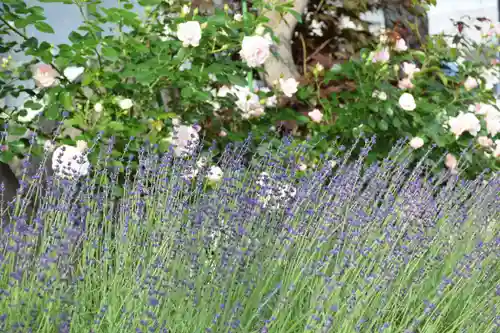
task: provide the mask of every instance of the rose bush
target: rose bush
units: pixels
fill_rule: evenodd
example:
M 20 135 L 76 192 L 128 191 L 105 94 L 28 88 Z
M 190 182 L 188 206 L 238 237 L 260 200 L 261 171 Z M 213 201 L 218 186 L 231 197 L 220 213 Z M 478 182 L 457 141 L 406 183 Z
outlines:
M 241 13 L 226 7 L 210 16 L 200 15 L 197 9 L 182 3 L 171 4 L 158 0 L 142 0 L 144 16 L 137 14 L 128 0 L 115 8 L 102 8 L 99 1 L 87 1 L 85 11 L 81 2 L 62 1 L 80 7 L 84 23 L 79 29 L 69 34 L 70 44 L 52 45 L 26 35 L 25 28 L 30 25 L 43 32 L 53 33 L 40 8 L 10 0 L 3 5 L 0 23 L 0 35 L 15 34 L 21 38 L 21 43 L 0 41 L 0 50 L 5 54 L 22 51 L 33 58 L 31 62 L 15 64 L 6 57 L 2 64 L 0 97 L 28 95 L 27 101 L 20 107 L 2 106 L 0 122 L 5 129 L 1 138 L 0 161 L 5 162 L 23 153 L 42 154 L 48 140 L 79 156 L 89 168 L 99 160 L 97 145 L 111 145 L 109 155 L 116 158 L 111 165 L 124 171 L 126 155 L 134 155 L 133 170 L 139 166 L 140 146 L 145 142 L 151 143 L 153 150 L 161 153 L 171 148 L 177 157 L 191 156 L 203 144 L 214 157 L 226 143 L 245 139 L 252 132 L 251 148 L 266 154 L 274 144 L 259 145 L 263 136 L 271 132 L 293 134 L 301 144 L 310 144 L 296 167 L 304 173 L 322 154 L 335 152 L 341 146 L 356 140 L 360 134 L 377 135 L 378 139 L 370 155 L 370 161 L 384 158 L 395 143 L 405 137 L 409 139 L 409 147 L 427 155 L 427 148 L 437 146 L 428 156 L 429 165 L 461 167 L 465 162 L 472 165 L 471 172 L 482 170 L 485 166 L 498 169 L 500 118 L 492 92 L 497 63 L 492 56 L 497 51 L 489 46 L 499 29 L 490 22 L 481 25 L 484 33 L 483 43 L 471 47 L 493 62 L 486 64 L 468 57 L 469 40 L 462 35 L 433 37 L 419 50 L 413 50 L 405 40 L 390 32 L 381 33 L 379 42 L 342 64 L 327 68 L 319 63 L 301 78 L 282 77 L 269 87 L 254 79 L 267 59 L 274 56 L 274 47 L 279 41 L 266 25 L 265 11 L 274 10 L 300 15 L 292 10 L 292 4 L 269 1 L 252 1 L 252 11 Z M 50 134 L 41 131 L 39 117 L 58 121 L 58 128 Z M 343 18 L 342 29 L 367 34 L 362 25 Z M 104 35 L 103 24 L 113 24 L 118 34 Z M 317 35 L 326 25 L 316 21 L 313 29 Z M 460 152 L 472 143 L 479 151 Z M 445 163 L 439 159 L 446 151 L 450 154 Z M 214 171 L 212 179 L 220 178 L 222 173 Z M 78 175 L 73 167 L 67 174 Z
M 0 98 L 27 96 L 25 104 L 15 107 L 7 105 L 2 106 L 0 124 L 7 130 L 1 139 L 0 161 L 7 162 L 26 153 L 42 154 L 45 141 L 52 140 L 57 147 L 65 145 L 75 149 L 76 143 L 82 141 L 88 144 L 88 157 L 92 165 L 99 159 L 96 145 L 114 143 L 110 156 L 138 155 L 141 144 L 148 141 L 161 153 L 172 147 L 178 156 L 191 152 L 204 140 L 209 147 L 214 138 L 223 144 L 246 137 L 268 108 L 275 108 L 277 95 L 292 95 L 296 90 L 296 81 L 285 77 L 283 89 L 260 87 L 247 74 L 254 68 L 258 69 L 272 54 L 272 44 L 278 41 L 265 25 L 267 19 L 261 14 L 273 10 L 284 13 L 292 11 L 293 5 L 258 1 L 252 2 L 253 10 L 245 13 L 235 12 L 228 7 L 210 16 L 204 16 L 186 4 L 151 0 L 142 0 L 145 17 L 133 11 L 130 1 L 122 1 L 117 8 L 103 8 L 100 1 L 61 1 L 79 7 L 83 16 L 83 26 L 69 34 L 70 44 L 51 45 L 27 35 L 25 28 L 30 26 L 47 33 L 55 32 L 45 20 L 43 8 L 16 1 L 6 1 L 1 10 L 0 35 L 18 35 L 21 42 L 7 42 L 8 38 L 0 40 L 0 52 L 5 55 L 21 52 L 33 58 L 27 63 L 14 63 L 7 57 L 2 68 Z M 40 130 L 39 117 L 60 122 L 57 129 L 48 134 Z M 112 24 L 119 33 L 110 35 L 103 34 L 104 24 Z M 31 145 L 26 138 L 34 135 L 38 145 Z M 119 162 L 114 162 L 114 166 L 125 167 Z M 131 167 L 137 168 L 138 160 Z
M 325 72 L 311 74 L 313 86 L 303 87 L 298 91 L 296 103 L 304 110 L 318 109 L 324 116 L 322 121 L 318 123 L 313 115 L 306 125 L 297 127 L 297 131 L 316 144 L 308 159 L 312 165 L 320 154 L 336 150 L 330 142 L 337 141 L 344 143 L 356 141 L 361 133 L 378 136 L 371 158 L 372 162 L 384 158 L 398 141 L 406 138 L 410 149 L 419 149 L 421 156 L 427 155 L 426 161 L 431 168 L 447 166 L 467 168 L 467 172 L 473 175 L 487 168 L 498 170 L 500 165 L 497 145 L 500 122 L 500 112 L 493 88 L 499 80 L 496 40 L 499 24 L 481 18 L 475 21 L 483 23 L 478 27 L 473 22 L 467 25 L 470 30 L 482 29 L 480 41 L 474 42 L 462 27 L 455 37 L 442 35 L 430 37 L 422 49 L 416 50 L 407 47 L 404 40 L 392 32 L 382 32 L 377 44 L 361 51 L 360 55 Z M 440 158 L 446 153 L 451 154 L 446 163 Z

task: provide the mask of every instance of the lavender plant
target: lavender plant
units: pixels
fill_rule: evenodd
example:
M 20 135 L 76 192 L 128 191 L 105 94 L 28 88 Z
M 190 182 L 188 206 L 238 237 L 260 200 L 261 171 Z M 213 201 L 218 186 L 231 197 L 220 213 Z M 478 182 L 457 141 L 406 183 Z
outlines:
M 323 156 L 317 167 L 299 170 L 306 145 L 296 145 L 286 137 L 271 153 L 256 155 L 250 165 L 245 164 L 250 140 L 229 145 L 215 165 L 210 155 L 181 159 L 172 152 L 161 156 L 155 154 L 155 146 L 144 145 L 139 154 L 139 172 L 125 182 L 121 201 L 115 201 L 112 186 L 119 172 L 109 168 L 111 146 L 99 154 L 98 164 L 81 178 L 59 176 L 34 179 L 29 187 L 21 187 L 16 200 L 9 204 L 1 219 L 12 216 L 1 232 L 0 330 L 6 332 L 257 332 L 495 332 L 498 328 L 500 266 L 499 261 L 498 196 L 500 192 L 498 173 L 483 175 L 474 180 L 462 180 L 459 174 L 429 172 L 406 148 L 402 140 L 381 163 L 367 166 L 364 161 L 374 141 L 366 140 L 359 157 L 354 161 L 349 157 L 354 148 L 338 147 L 343 155 Z M 26 214 L 28 198 L 37 198 L 38 207 L 33 214 Z M 121 162 L 129 166 L 132 161 L 125 150 Z

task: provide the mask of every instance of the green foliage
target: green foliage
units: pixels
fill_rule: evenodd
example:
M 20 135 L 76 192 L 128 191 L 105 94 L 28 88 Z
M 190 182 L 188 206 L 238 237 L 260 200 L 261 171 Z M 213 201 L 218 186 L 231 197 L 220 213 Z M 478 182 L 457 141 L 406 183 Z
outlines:
M 422 137 L 426 147 L 438 146 L 428 157 L 429 164 L 436 163 L 443 152 L 448 151 L 458 156 L 462 149 L 469 147 L 472 136 L 466 133 L 457 139 L 442 125 L 475 103 L 491 103 L 494 95 L 483 86 L 471 91 L 464 90 L 463 83 L 467 77 L 479 77 L 486 67 L 479 61 L 464 61 L 456 75 L 451 76 L 442 71 L 443 62 L 455 62 L 464 55 L 463 48 L 452 47 L 440 36 L 431 38 L 421 50 L 411 50 L 398 53 L 391 50 L 391 58 L 387 64 L 372 63 L 371 52 L 378 50 L 383 46 L 366 44 L 369 39 L 358 45 L 370 45 L 349 61 L 326 70 L 318 69 L 304 75 L 306 84 L 302 84 L 291 103 L 279 90 L 279 85 L 272 87 L 271 92 L 256 92 L 264 105 L 269 97 L 278 96 L 277 106 L 268 106 L 265 113 L 259 117 L 244 118 L 231 96 L 221 97 L 216 94 L 222 86 L 249 86 L 248 72 L 255 74 L 262 69 L 251 69 L 238 56 L 243 37 L 272 31 L 266 27 L 267 19 L 263 13 L 268 10 L 288 12 L 300 20 L 291 3 L 275 5 L 264 1 L 252 1 L 253 11 L 246 12 L 243 20 L 238 20 L 227 10 L 217 10 L 212 16 L 203 16 L 195 9 L 184 10 L 182 4 L 168 5 L 162 1 L 142 0 L 144 15 L 134 12 L 132 4 L 125 0 L 116 8 L 104 8 L 98 0 L 76 1 L 51 1 L 77 6 L 81 11 L 84 23 L 75 31 L 68 32 L 69 44 L 52 45 L 28 36 L 25 31 L 31 26 L 44 33 L 54 33 L 41 7 L 15 1 L 5 1 L 1 8 L 0 35 L 17 34 L 21 42 L 0 41 L 0 49 L 7 54 L 20 50 L 33 58 L 29 63 L 14 64 L 9 60 L 0 72 L 0 98 L 25 94 L 37 99 L 16 108 L 3 108 L 0 123 L 16 133 L 3 138 L 5 147 L 0 153 L 4 161 L 28 151 L 30 147 L 12 143 L 29 130 L 38 134 L 41 143 L 51 137 L 51 133 L 41 133 L 38 122 L 38 112 L 48 119 L 63 121 L 63 129 L 55 140 L 59 144 L 75 144 L 76 140 L 91 141 L 101 134 L 105 140 L 113 139 L 118 151 L 129 144 L 128 150 L 136 154 L 144 141 L 159 145 L 161 151 L 168 149 L 175 121 L 202 126 L 200 135 L 208 146 L 215 140 L 215 154 L 227 141 L 244 139 L 250 131 L 254 134 L 254 149 L 270 128 L 281 126 L 298 138 L 317 142 L 325 138 L 329 140 L 314 147 L 306 157 L 305 163 L 314 163 L 320 155 L 333 149 L 328 143 L 333 141 L 352 142 L 362 133 L 379 137 L 372 158 L 380 159 L 386 156 L 392 145 L 402 138 Z M 403 111 L 397 102 L 403 91 L 396 86 L 402 78 L 401 67 L 403 62 L 412 62 L 422 69 L 414 77 L 411 92 L 416 99 L 417 109 L 413 112 Z M 32 89 L 18 84 L 19 80 L 36 79 L 32 65 L 48 64 L 60 76 L 57 84 Z M 178 25 L 190 21 L 200 22 L 203 34 L 197 47 L 185 47 L 176 35 Z M 498 161 L 482 153 L 493 154 L 491 150 L 484 149 L 474 155 L 466 153 L 464 157 L 474 173 L 485 167 L 498 169 Z M 315 107 L 324 114 L 324 120 L 315 124 L 308 115 Z M 64 77 L 66 70 L 82 69 L 78 77 Z M 80 134 L 73 137 L 64 136 L 68 129 L 78 129 Z M 129 99 L 133 106 L 125 109 L 120 107 L 120 101 Z M 373 96 L 377 90 L 388 95 L 384 101 Z M 482 130 L 477 136 L 486 136 L 484 119 L 481 117 Z M 369 33 L 352 31 L 353 39 Z M 111 26 L 112 35 L 103 29 L 104 25 Z M 345 89 L 344 82 L 349 82 L 354 89 Z M 40 99 L 45 100 L 45 105 L 37 106 Z M 340 89 L 328 90 L 338 84 Z

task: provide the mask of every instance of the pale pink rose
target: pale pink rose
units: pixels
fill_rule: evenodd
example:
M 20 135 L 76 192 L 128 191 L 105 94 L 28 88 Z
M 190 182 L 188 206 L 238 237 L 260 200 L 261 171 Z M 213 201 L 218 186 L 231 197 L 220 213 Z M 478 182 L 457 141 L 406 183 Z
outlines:
M 236 106 L 242 111 L 242 116 L 244 119 L 248 119 L 256 117 L 259 117 L 264 114 L 264 107 L 261 105 L 259 96 L 250 91 L 249 87 L 233 86 L 230 93 L 237 98 L 236 102 Z
M 485 119 L 486 124 L 486 128 L 489 134 L 493 137 L 500 133 L 500 113 L 498 110 L 494 109 L 487 113 L 486 115 L 484 119 Z
M 418 137 L 413 137 L 415 138 L 412 138 L 409 144 L 413 149 L 417 149 L 421 148 L 424 144 L 424 140 L 422 138 Z
M 218 135 L 221 137 L 226 137 L 227 136 L 227 132 L 223 130 L 221 130 Z
M 410 89 L 414 88 L 414 85 L 409 78 L 404 78 L 398 82 L 398 88 L 403 89 L 401 90 Z
M 456 138 L 460 137 L 464 132 L 468 132 L 475 137 L 481 128 L 480 120 L 474 114 L 469 112 L 467 113 L 460 112 L 458 116 L 450 118 L 448 124 L 452 133 L 455 134 Z
M 42 88 L 46 88 L 56 86 L 59 82 L 58 78 L 59 76 L 58 72 L 50 65 L 46 64 L 40 64 L 35 67 L 33 73 L 33 77 L 37 86 Z
M 477 140 L 480 146 L 484 148 L 488 148 L 492 146 L 493 145 L 493 141 L 492 139 L 487 137 L 488 136 L 479 136 Z
M 464 84 L 464 88 L 468 91 L 469 91 L 478 87 L 479 85 L 479 84 L 478 80 L 474 78 L 469 76 L 465 81 Z
M 447 154 L 445 158 L 445 165 L 450 171 L 455 172 L 458 165 L 458 161 L 455 156 L 451 154 Z
M 390 54 L 387 48 L 383 48 L 383 49 L 374 53 L 372 61 L 374 63 L 381 62 L 383 63 L 389 61 L 390 57 Z
M 297 92 L 298 88 L 298 83 L 294 78 L 290 78 L 288 79 L 281 79 L 279 80 L 280 88 L 284 94 L 288 97 L 291 97 Z
M 186 47 L 191 46 L 195 47 L 199 46 L 200 41 L 202 33 L 201 27 L 198 21 L 191 21 L 187 22 L 178 24 L 177 29 L 177 38 L 183 42 L 183 46 Z
M 315 109 L 309 112 L 308 111 L 308 116 L 310 117 L 313 122 L 319 123 L 322 121 L 323 115 L 319 109 Z
M 406 76 L 411 79 L 412 79 L 415 73 L 420 72 L 420 68 L 416 67 L 418 66 L 412 63 L 404 62 L 402 68 L 403 66 L 403 71 Z
M 241 58 L 246 62 L 248 66 L 254 68 L 262 65 L 268 58 L 271 54 L 270 49 L 271 42 L 266 38 L 261 36 L 255 35 L 257 36 L 245 36 L 242 42 L 242 47 L 240 53 Z
M 408 47 L 405 40 L 402 38 L 401 38 L 396 41 L 395 47 L 394 49 L 398 52 L 403 52 L 408 50 Z

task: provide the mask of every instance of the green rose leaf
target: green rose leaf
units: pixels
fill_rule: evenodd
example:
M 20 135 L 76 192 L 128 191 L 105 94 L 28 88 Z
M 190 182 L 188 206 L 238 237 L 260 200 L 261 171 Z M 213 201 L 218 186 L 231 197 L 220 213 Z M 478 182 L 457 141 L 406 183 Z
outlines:
M 110 47 L 106 47 L 102 49 L 102 55 L 107 58 L 111 60 L 117 60 L 119 55 L 119 54 L 114 48 Z
M 59 108 L 57 104 L 55 103 L 53 103 L 47 108 L 45 112 L 45 116 L 50 120 L 57 120 L 59 116 Z
M 10 151 L 6 150 L 8 151 L 0 151 L 0 161 L 4 163 L 8 163 L 9 162 L 14 158 L 14 154 Z
M 41 32 L 48 33 L 52 34 L 55 33 L 55 32 L 52 27 L 48 24 L 44 22 L 38 21 L 40 22 L 36 22 L 34 25 L 37 30 Z

